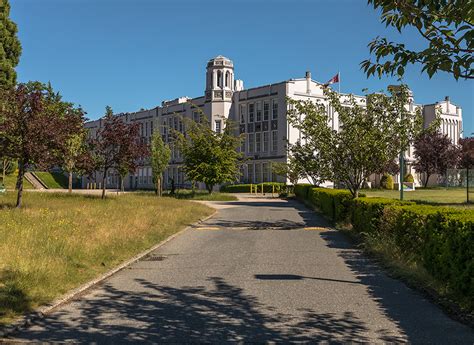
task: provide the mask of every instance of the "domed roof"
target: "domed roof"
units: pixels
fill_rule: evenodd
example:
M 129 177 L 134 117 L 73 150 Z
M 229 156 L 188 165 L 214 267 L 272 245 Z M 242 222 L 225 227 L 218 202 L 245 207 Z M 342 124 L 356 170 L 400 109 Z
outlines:
M 213 58 L 208 61 L 208 66 L 217 65 L 221 66 L 225 65 L 226 66 L 233 67 L 233 61 L 228 58 L 224 56 L 220 55 L 217 56 Z

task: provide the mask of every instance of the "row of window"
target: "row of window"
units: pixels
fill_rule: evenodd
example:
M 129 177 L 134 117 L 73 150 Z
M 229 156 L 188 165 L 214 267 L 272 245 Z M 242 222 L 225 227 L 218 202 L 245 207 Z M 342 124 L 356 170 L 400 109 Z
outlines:
M 240 171 L 241 175 L 241 182 L 246 183 L 253 183 L 272 182 L 276 182 L 277 177 L 272 171 L 272 164 L 269 162 L 263 162 L 261 163 L 249 163 L 244 166 L 242 166 Z
M 246 115 L 248 115 L 247 120 L 248 123 L 267 121 L 270 119 L 270 111 L 271 111 L 271 119 L 278 119 L 278 99 L 274 99 L 270 102 L 269 100 L 265 101 L 260 101 L 252 103 L 244 104 L 240 104 L 240 123 L 246 123 Z M 271 109 L 270 108 L 270 104 L 272 105 Z M 263 105 L 263 111 L 261 110 Z
M 241 149 L 241 152 L 247 152 L 249 154 L 259 153 L 266 152 L 276 152 L 278 149 L 278 131 L 264 131 L 266 132 L 248 133 L 247 136 L 247 140 L 243 141 Z M 268 140 L 271 133 L 271 142 Z M 247 142 L 247 151 L 246 151 L 245 142 Z

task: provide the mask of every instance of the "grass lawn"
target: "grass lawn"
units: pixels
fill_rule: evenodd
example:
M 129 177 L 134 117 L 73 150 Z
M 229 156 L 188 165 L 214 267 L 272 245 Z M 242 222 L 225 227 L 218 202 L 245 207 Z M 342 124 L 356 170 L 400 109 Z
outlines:
M 224 193 L 214 192 L 210 194 L 206 191 L 197 190 L 193 195 L 192 190 L 178 190 L 174 196 L 177 199 L 197 200 L 216 201 L 233 201 L 237 200 L 237 197 L 233 195 Z M 168 194 L 165 194 L 165 196 L 172 197 Z
M 48 302 L 87 281 L 110 269 L 138 253 L 152 246 L 201 218 L 211 214 L 212 210 L 204 205 L 171 198 L 158 198 L 151 194 L 128 194 L 115 197 L 111 195 L 105 200 L 92 196 L 40 193 L 24 193 L 24 208 L 19 210 L 12 208 L 16 194 L 11 192 L 0 198 L 0 324 L 10 322 L 19 315 Z
M 466 205 L 466 190 L 460 188 L 458 189 L 421 189 L 409 192 L 404 192 L 404 199 L 418 201 L 421 203 L 425 203 L 445 205 L 454 205 L 452 206 L 463 205 L 469 207 L 474 207 L 474 204 Z M 397 190 L 384 190 L 373 189 L 369 190 L 365 190 L 361 191 L 369 197 L 379 197 L 399 199 L 400 192 Z M 470 197 L 474 200 L 474 193 L 471 193 Z
M 42 182 L 45 183 L 48 188 L 53 189 L 61 189 L 68 188 L 68 177 L 61 173 L 53 172 L 41 172 L 37 171 L 35 173 Z
M 17 178 L 17 176 L 13 174 L 11 175 L 7 175 L 5 178 L 5 185 L 7 189 L 11 189 L 12 191 L 15 187 Z M 26 189 L 33 189 L 33 187 L 25 178 L 23 181 L 23 188 Z M 1 181 L 1 177 L 0 175 L 0 179 Z

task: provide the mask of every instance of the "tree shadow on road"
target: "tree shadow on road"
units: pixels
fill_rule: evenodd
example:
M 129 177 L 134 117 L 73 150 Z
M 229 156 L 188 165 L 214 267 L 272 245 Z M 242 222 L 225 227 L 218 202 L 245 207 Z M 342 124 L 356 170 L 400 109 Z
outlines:
M 129 292 L 119 291 L 108 285 L 91 299 L 81 302 L 77 307 L 80 316 L 66 319 L 66 311 L 56 312 L 23 334 L 21 338 L 40 341 L 65 341 L 69 339 L 79 342 L 117 343 L 138 342 L 211 342 L 216 343 L 226 341 L 260 342 L 267 341 L 283 342 L 294 341 L 369 341 L 366 337 L 367 328 L 362 321 L 349 312 L 342 315 L 322 313 L 309 309 L 302 311 L 301 318 L 275 312 L 273 308 L 264 305 L 258 301 L 256 297 L 245 294 L 241 288 L 228 284 L 223 278 L 211 277 L 211 287 L 198 287 L 178 288 L 167 286 L 159 286 L 143 279 L 134 280 L 140 285 L 140 292 Z
M 450 319 L 436 306 L 428 301 L 422 296 L 399 281 L 388 276 L 374 260 L 367 257 L 361 250 L 355 249 L 353 244 L 349 242 L 344 234 L 336 231 L 321 233 L 321 237 L 326 240 L 329 247 L 337 249 L 339 255 L 353 272 L 361 283 L 367 286 L 367 290 L 373 300 L 377 302 L 382 312 L 390 319 L 406 334 L 408 342 L 414 343 L 465 344 L 472 344 L 474 340 L 474 332 L 467 327 Z M 388 342 L 392 341 L 390 336 L 386 336 L 381 339 Z

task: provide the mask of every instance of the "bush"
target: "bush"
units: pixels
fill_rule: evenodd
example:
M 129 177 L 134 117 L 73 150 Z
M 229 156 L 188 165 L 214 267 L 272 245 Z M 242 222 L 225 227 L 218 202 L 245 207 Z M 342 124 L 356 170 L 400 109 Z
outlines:
M 382 188 L 392 190 L 394 186 L 393 180 L 392 176 L 388 174 L 384 174 L 381 179 L 380 182 L 381 189 Z
M 364 197 L 352 200 L 351 215 L 351 222 L 354 230 L 363 233 L 370 233 L 375 231 L 378 229 L 380 220 L 382 216 L 384 209 L 387 205 L 412 205 L 416 203 L 412 202 L 408 202 L 394 199 L 369 197 Z
M 261 193 L 262 183 L 258 184 L 243 184 L 227 185 L 221 186 L 220 191 L 227 193 L 250 193 L 251 186 L 253 186 L 255 192 L 255 185 L 259 193 Z M 264 193 L 272 193 L 273 190 L 276 193 L 280 193 L 286 189 L 286 184 L 277 182 L 264 182 L 263 187 Z
M 414 183 L 414 178 L 412 174 L 408 174 L 404 176 L 404 182 L 407 182 Z
M 321 210 L 324 214 L 330 218 L 335 221 L 347 220 L 350 213 L 351 204 L 352 196 L 350 192 L 346 190 L 323 188 L 310 188 L 308 195 L 308 199 L 311 203 L 313 205 Z
M 298 198 L 302 200 L 307 200 L 310 188 L 314 187 L 313 185 L 309 184 L 298 184 L 294 186 L 294 192 L 297 198 Z
M 426 270 L 446 287 L 449 291 L 467 296 L 474 296 L 474 245 L 474 210 L 468 210 L 422 205 L 412 205 L 410 206 L 391 206 L 387 208 L 382 216 L 380 230 L 391 235 L 400 251 L 414 256 L 416 260 L 422 263 Z

